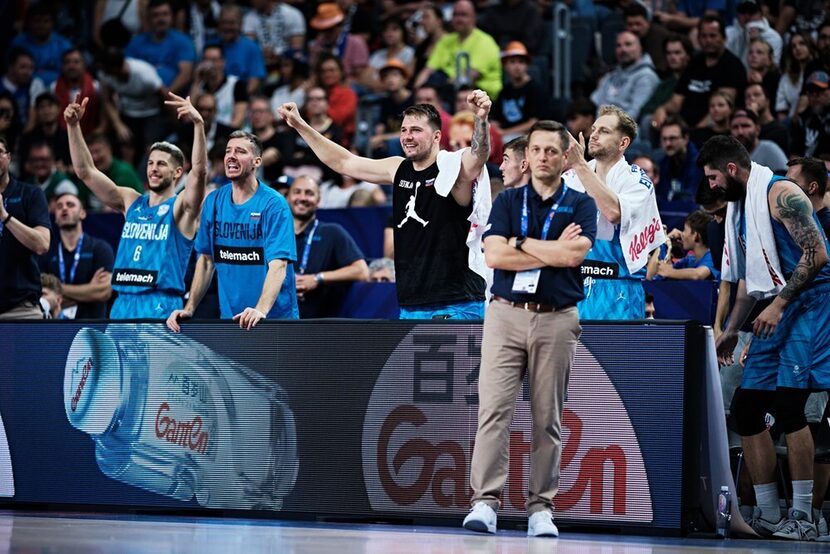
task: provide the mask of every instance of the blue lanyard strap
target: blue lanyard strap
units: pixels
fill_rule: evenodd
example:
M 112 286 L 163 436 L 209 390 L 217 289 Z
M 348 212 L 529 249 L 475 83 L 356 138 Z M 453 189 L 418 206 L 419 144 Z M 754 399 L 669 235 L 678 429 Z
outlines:
M 314 225 L 312 227 L 306 239 L 302 256 L 301 261 L 298 272 L 300 274 L 304 274 L 307 267 L 313 238 L 320 221 L 315 219 Z
M 82 233 L 75 248 L 73 262 L 68 279 L 67 278 L 64 258 L 63 253 L 63 243 L 59 241 L 58 252 L 60 278 L 62 283 L 71 284 L 74 282 L 76 273 L 79 263 L 84 237 Z
M 563 182 L 563 189 L 558 199 L 550 209 L 545 219 L 540 238 L 542 240 L 547 240 L 548 233 L 553 219 L 569 188 Z M 528 188 L 533 185 L 529 184 L 525 186 L 523 193 L 523 205 L 521 215 L 521 236 L 528 236 Z

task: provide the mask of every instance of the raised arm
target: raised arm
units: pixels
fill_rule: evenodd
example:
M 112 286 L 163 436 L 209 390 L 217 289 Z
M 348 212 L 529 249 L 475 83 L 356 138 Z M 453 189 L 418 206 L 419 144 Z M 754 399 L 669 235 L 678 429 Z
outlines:
M 472 186 L 473 180 L 477 179 L 482 169 L 485 165 L 490 155 L 490 132 L 488 118 L 492 103 L 487 93 L 481 90 L 474 90 L 469 93 L 467 97 L 468 106 L 474 114 L 473 134 L 470 148 L 464 150 L 461 161 L 461 170 L 451 192 L 457 203 L 463 206 L 469 205 L 472 200 Z
M 616 193 L 609 188 L 589 165 L 584 156 L 585 146 L 585 140 L 582 132 L 580 132 L 578 141 L 569 133 L 571 143 L 567 152 L 568 165 L 573 169 L 585 188 L 587 194 L 593 198 L 600 212 L 612 224 L 619 224 L 621 220 L 621 208 L 619 198 Z
M 76 176 L 83 181 L 96 196 L 100 200 L 109 207 L 122 213 L 140 196 L 138 192 L 128 187 L 119 187 L 108 177 L 102 172 L 96 168 L 80 127 L 80 121 L 84 114 L 89 98 L 85 98 L 79 103 L 80 93 L 65 109 L 64 115 L 67 125 L 67 129 L 71 159 Z
M 174 216 L 178 227 L 184 236 L 192 239 L 198 230 L 202 205 L 205 195 L 205 189 L 207 181 L 207 154 L 204 121 L 202 117 L 191 103 L 190 96 L 183 98 L 169 91 L 170 100 L 166 100 L 164 104 L 176 107 L 178 118 L 185 121 L 191 121 L 194 126 L 194 135 L 191 162 L 191 170 L 187 178 L 184 192 L 178 195 L 174 207 Z
M 380 184 L 391 184 L 394 180 L 394 175 L 404 158 L 398 157 L 391 157 L 378 160 L 374 160 L 354 155 L 346 149 L 323 136 L 309 125 L 301 116 L 295 103 L 286 103 L 279 107 L 278 112 L 288 126 L 296 130 L 322 162 L 337 173 L 349 176 L 355 179 Z

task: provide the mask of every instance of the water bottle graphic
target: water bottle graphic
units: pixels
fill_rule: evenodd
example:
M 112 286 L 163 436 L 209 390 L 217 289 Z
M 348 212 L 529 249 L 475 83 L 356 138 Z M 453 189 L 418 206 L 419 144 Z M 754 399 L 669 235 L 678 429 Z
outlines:
M 202 507 L 217 508 L 281 510 L 283 498 L 293 489 L 299 466 L 294 418 L 284 391 L 278 384 L 188 338 L 167 332 L 162 324 L 110 324 L 104 333 L 91 328 L 79 329 L 68 352 L 64 382 L 65 412 L 70 423 L 93 438 L 99 470 L 113 479 L 182 501 L 196 499 Z
M 716 532 L 719 537 L 724 538 L 729 538 L 730 525 L 731 519 L 731 493 L 728 486 L 722 485 L 718 496 L 717 517 L 717 525 Z

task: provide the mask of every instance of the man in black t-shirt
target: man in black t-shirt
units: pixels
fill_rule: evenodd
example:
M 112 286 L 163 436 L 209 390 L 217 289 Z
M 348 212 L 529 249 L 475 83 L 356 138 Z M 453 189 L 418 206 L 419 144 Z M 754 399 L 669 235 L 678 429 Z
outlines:
M 50 238 L 50 223 L 45 195 L 39 188 L 16 180 L 9 173 L 11 154 L 6 139 L 0 136 L 0 319 L 43 319 L 39 301 L 41 294 L 40 272 L 37 263 L 37 256 L 43 254 L 48 250 Z
M 62 316 L 66 319 L 105 319 L 107 315 L 107 303 L 112 293 L 110 281 L 114 260 L 113 250 L 108 243 L 83 232 L 82 222 L 86 215 L 79 199 L 73 192 L 65 192 L 58 195 L 55 202 L 55 220 L 59 231 L 52 241 L 49 252 L 39 260 L 41 271 L 55 275 L 62 282 Z
M 507 81 L 493 107 L 493 120 L 497 122 L 506 140 L 525 134 L 531 126 L 544 116 L 544 96 L 541 88 L 531 77 L 528 72 L 528 66 L 530 59 L 527 49 L 521 42 L 515 41 L 508 44 L 501 54 L 502 65 Z
M 468 219 L 473 212 L 474 182 L 480 177 L 490 152 L 488 117 L 492 103 L 484 91 L 476 90 L 468 94 L 469 108 L 474 114 L 472 146 L 461 151 L 457 175 L 452 176 L 450 189 L 439 193 L 435 185 L 439 173 L 438 158 L 441 135 L 441 119 L 436 109 L 428 104 L 418 104 L 404 111 L 400 134 L 400 140 L 405 156 L 374 160 L 357 156 L 319 134 L 300 115 L 295 103 L 285 103 L 278 111 L 289 126 L 295 129 L 320 159 L 335 172 L 373 183 L 392 183 L 397 296 L 403 319 L 459 318 L 464 319 L 483 319 L 485 282 L 478 270 L 474 271 L 469 260 L 477 254 L 468 248 L 466 242 L 471 226 Z M 450 173 L 445 173 L 441 182 L 445 182 Z M 445 159 L 452 160 L 452 154 L 447 154 Z

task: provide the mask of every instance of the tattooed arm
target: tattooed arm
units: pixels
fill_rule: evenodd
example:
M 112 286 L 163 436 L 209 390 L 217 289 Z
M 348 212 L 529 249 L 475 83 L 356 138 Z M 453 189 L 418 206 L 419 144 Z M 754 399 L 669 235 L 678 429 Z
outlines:
M 453 197 L 461 206 L 468 206 L 472 200 L 472 183 L 479 175 L 490 155 L 490 132 L 488 118 L 492 103 L 487 94 L 481 90 L 476 90 L 469 93 L 467 100 L 469 106 L 474 115 L 474 123 L 472 140 L 470 148 L 466 149 L 462 155 L 461 168 L 458 178 L 452 190 Z
M 761 336 L 771 334 L 780 320 L 783 309 L 811 284 L 816 275 L 828 261 L 828 255 L 824 242 L 823 235 L 813 216 L 813 209 L 809 199 L 796 184 L 788 181 L 779 181 L 772 186 L 768 195 L 771 216 L 784 225 L 792 238 L 802 251 L 801 257 L 786 285 L 768 307 L 754 321 L 754 334 Z

